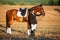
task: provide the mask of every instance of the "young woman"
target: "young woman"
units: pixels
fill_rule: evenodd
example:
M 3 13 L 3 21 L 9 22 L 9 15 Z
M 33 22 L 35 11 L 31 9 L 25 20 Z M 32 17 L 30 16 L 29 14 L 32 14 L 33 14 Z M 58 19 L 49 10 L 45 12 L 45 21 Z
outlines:
M 35 31 L 37 24 L 36 16 L 33 10 L 32 11 L 28 17 L 29 22 L 31 26 L 31 31 L 30 29 L 31 36 L 34 36 L 35 35 Z

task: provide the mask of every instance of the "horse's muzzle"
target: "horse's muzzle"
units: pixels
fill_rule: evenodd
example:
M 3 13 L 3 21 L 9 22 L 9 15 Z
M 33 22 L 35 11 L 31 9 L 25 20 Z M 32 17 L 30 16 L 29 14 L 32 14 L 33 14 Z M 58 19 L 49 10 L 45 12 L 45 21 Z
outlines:
M 45 16 L 45 13 L 41 14 L 44 16 Z

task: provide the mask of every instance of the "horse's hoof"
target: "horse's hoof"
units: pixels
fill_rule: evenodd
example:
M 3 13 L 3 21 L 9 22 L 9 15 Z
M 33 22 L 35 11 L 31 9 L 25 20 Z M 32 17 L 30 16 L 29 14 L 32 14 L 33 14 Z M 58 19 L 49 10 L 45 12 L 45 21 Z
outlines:
M 12 35 L 8 33 L 7 32 L 7 37 L 10 38 L 12 37 Z
M 27 39 L 30 40 L 34 40 L 34 39 L 30 34 Z

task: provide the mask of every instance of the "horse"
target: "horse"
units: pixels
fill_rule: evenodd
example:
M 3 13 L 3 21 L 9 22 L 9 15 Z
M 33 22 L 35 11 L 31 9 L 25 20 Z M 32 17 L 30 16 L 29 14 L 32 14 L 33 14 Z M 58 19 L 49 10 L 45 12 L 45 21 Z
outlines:
M 24 8 L 22 11 L 26 10 L 24 11 L 26 12 L 21 12 L 21 10 L 15 9 L 11 9 L 6 12 L 6 29 L 7 33 L 11 35 L 12 34 L 11 30 L 11 26 L 15 20 L 22 23 L 23 22 L 27 22 L 27 27 L 29 31 L 30 27 L 30 24 L 28 20 L 28 16 L 31 11 L 34 10 L 35 14 L 37 14 L 40 15 L 38 16 L 43 15 L 44 17 L 45 13 L 42 5 L 39 5 L 35 6 L 31 8 L 25 10 Z M 25 15 L 23 17 L 21 13 L 24 13 Z M 29 34 L 28 31 L 27 34 Z M 38 14 L 38 13 L 39 13 L 40 14 Z

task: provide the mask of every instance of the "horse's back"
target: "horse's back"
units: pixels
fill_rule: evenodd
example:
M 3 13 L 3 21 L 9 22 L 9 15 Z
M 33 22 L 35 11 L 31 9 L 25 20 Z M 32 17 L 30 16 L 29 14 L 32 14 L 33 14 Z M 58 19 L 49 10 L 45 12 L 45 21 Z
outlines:
M 17 13 L 18 10 L 14 9 L 10 9 L 12 10 L 8 10 L 6 14 L 9 14 L 7 15 L 11 14 L 11 15 L 15 13 Z

